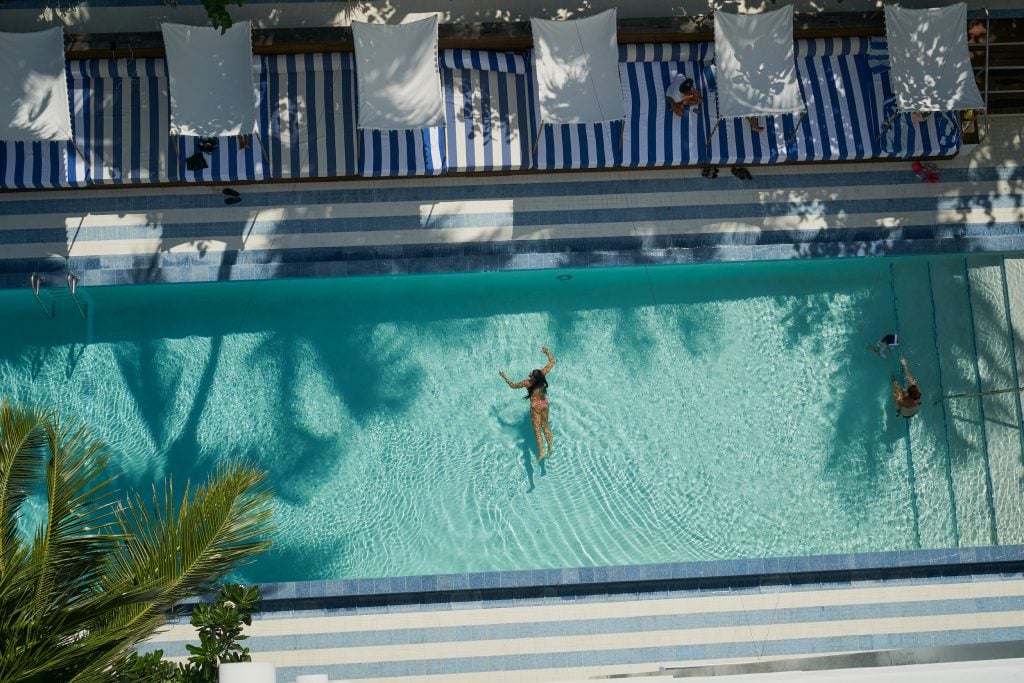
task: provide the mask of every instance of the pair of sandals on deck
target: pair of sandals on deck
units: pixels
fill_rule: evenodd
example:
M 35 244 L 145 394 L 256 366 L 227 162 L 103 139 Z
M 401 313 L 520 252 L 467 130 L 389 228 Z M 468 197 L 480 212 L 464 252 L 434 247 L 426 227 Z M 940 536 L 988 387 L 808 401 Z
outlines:
M 741 166 L 735 166 L 730 169 L 734 176 L 741 180 L 747 181 L 752 180 L 752 176 L 746 168 Z M 718 167 L 714 166 L 705 166 L 702 170 L 701 176 L 708 179 L 713 179 L 718 177 L 719 171 Z

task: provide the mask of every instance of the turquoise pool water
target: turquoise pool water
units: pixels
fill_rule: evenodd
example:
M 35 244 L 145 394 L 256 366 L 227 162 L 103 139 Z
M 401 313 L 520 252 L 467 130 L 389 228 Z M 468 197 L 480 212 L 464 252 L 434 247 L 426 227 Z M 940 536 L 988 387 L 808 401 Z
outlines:
M 90 289 L 93 317 L 83 322 L 67 297 L 56 298 L 57 318 L 47 321 L 28 290 L 0 292 L 0 311 L 18 326 L 0 341 L 0 390 L 17 400 L 51 406 L 88 423 L 109 444 L 126 485 L 148 487 L 159 477 L 203 477 L 220 459 L 245 456 L 270 471 L 277 498 L 278 535 L 274 549 L 244 571 L 245 580 L 281 581 L 869 551 L 956 545 L 972 534 L 985 541 L 990 518 L 965 508 L 952 523 L 949 498 L 915 493 L 914 458 L 935 458 L 934 472 L 948 468 L 948 451 L 908 455 L 908 425 L 890 410 L 888 378 L 896 366 L 865 351 L 865 345 L 898 324 L 889 260 L 860 260 L 124 287 Z M 548 345 L 559 361 L 549 378 L 555 452 L 538 467 L 524 392 L 508 390 L 497 371 L 521 378 L 544 361 L 540 346 Z M 938 519 L 922 540 L 921 524 Z

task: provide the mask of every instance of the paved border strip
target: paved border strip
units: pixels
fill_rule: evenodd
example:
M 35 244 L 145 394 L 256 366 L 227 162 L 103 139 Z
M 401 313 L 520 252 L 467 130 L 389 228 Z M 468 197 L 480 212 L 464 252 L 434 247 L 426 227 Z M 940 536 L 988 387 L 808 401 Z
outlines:
M 971 548 L 897 551 L 814 556 L 686 562 L 642 565 L 531 570 L 273 583 L 261 584 L 264 600 L 262 609 L 266 612 L 330 607 L 344 604 L 373 605 L 491 599 L 595 591 L 599 592 L 664 590 L 691 587 L 727 587 L 749 583 L 816 583 L 873 578 L 882 579 L 934 575 L 972 575 L 1016 571 L 1024 568 L 1024 544 Z

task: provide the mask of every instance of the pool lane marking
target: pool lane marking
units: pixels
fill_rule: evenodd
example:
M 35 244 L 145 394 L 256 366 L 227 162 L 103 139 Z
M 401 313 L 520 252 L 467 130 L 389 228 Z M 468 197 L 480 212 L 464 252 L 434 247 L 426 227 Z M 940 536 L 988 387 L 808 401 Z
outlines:
M 565 603 L 519 607 L 461 607 L 453 603 L 451 609 L 370 614 L 346 614 L 331 616 L 302 616 L 254 619 L 247 631 L 249 635 L 262 637 L 294 634 L 298 628 L 304 633 L 361 631 L 374 629 L 427 628 L 443 625 L 476 626 L 497 623 L 516 623 L 525 624 L 543 621 L 590 620 L 607 618 L 611 610 L 616 616 L 632 617 L 731 612 L 747 609 L 791 609 L 809 607 L 907 603 L 956 599 L 1010 597 L 1024 596 L 1024 579 L 1003 579 L 999 580 L 932 583 L 875 587 L 776 591 L 765 593 L 592 602 L 575 604 Z M 194 629 L 187 623 L 171 625 L 150 641 L 159 642 L 190 639 Z
M 990 538 L 993 545 L 999 545 L 993 485 L 991 475 L 987 428 L 984 405 L 984 397 L 980 395 L 977 398 L 981 425 L 982 449 L 986 489 L 985 493 L 988 506 L 990 521 Z M 967 257 L 963 257 L 963 270 L 968 310 L 969 326 L 973 351 L 973 362 L 974 366 L 976 391 L 980 393 L 982 389 L 974 313 L 971 292 L 971 280 Z
M 946 447 L 945 469 L 948 493 L 951 503 L 951 518 L 954 537 L 954 547 L 960 547 L 960 540 L 956 493 L 953 480 L 951 446 L 949 435 L 950 430 L 946 402 L 940 401 L 941 406 Z M 930 302 L 932 319 L 932 335 L 940 397 L 945 394 L 941 358 L 938 341 L 937 313 L 931 266 L 931 259 L 925 261 L 928 280 L 928 290 Z
M 274 651 L 274 660 L 278 666 L 300 665 L 318 660 L 338 664 L 459 658 L 471 652 L 478 656 L 548 654 L 597 650 L 601 651 L 673 646 L 694 646 L 724 643 L 755 643 L 762 640 L 770 643 L 817 637 L 869 636 L 883 634 L 904 634 L 926 632 L 963 631 L 998 628 L 1022 628 L 1024 624 L 1024 611 L 956 614 L 937 616 L 887 617 L 859 620 L 778 624 L 772 630 L 767 626 L 690 628 L 624 633 L 538 637 L 497 640 L 462 640 L 455 642 L 442 642 L 283 650 Z M 300 642 L 303 634 L 294 634 Z
M 911 509 L 913 518 L 914 538 L 916 548 L 921 548 L 920 517 L 916 488 L 916 479 L 913 460 L 910 423 L 910 419 L 904 419 L 906 436 L 905 441 L 905 449 L 908 472 L 908 483 L 910 495 Z M 895 328 L 898 333 L 900 329 L 899 316 L 899 308 L 895 282 L 895 264 L 890 262 L 890 286 L 893 303 L 893 309 Z

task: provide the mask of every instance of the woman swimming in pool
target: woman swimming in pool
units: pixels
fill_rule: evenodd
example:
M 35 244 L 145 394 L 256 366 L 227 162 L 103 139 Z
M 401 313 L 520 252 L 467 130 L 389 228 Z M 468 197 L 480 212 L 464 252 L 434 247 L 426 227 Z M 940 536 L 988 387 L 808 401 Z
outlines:
M 549 423 L 549 403 L 546 395 L 547 383 L 546 376 L 554 366 L 555 359 L 546 346 L 541 348 L 542 352 L 548 357 L 548 363 L 544 368 L 531 371 L 529 379 L 518 382 L 512 382 L 502 370 L 499 374 L 512 389 L 527 388 L 528 392 L 526 397 L 530 402 L 530 415 L 533 426 L 538 448 L 538 462 L 544 459 L 551 451 L 553 438 Z M 545 453 L 544 442 L 545 438 L 547 443 L 547 453 Z

